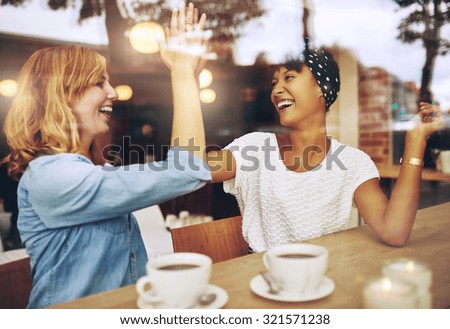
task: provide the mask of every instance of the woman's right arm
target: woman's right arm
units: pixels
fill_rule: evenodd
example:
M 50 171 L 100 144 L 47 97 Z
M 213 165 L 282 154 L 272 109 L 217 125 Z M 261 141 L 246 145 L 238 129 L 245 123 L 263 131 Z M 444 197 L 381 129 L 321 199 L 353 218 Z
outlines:
M 184 2 L 179 10 L 174 8 L 169 29 L 167 29 L 167 41 L 161 45 L 161 57 L 163 61 L 171 71 L 174 110 L 171 143 L 171 146 L 180 146 L 189 150 L 201 159 L 205 159 L 205 151 L 206 145 L 204 127 L 197 83 L 196 71 L 202 60 L 203 51 L 194 52 L 193 49 L 206 51 L 203 29 L 206 21 L 206 16 L 204 13 L 198 20 L 198 11 L 191 2 L 186 9 Z
M 41 157 L 31 162 L 21 181 L 22 190 L 25 190 L 33 210 L 49 228 L 75 225 L 102 220 L 122 215 L 149 206 L 161 203 L 190 192 L 200 188 L 211 180 L 211 176 L 204 163 L 200 158 L 191 156 L 187 150 L 180 148 L 170 149 L 166 161 L 115 167 L 109 166 L 96 166 L 83 156 L 75 154 L 63 154 Z
M 220 150 L 218 151 L 212 151 L 208 152 L 207 157 L 207 162 L 211 172 L 212 178 L 212 182 L 215 183 L 222 182 L 234 178 L 236 175 L 236 161 L 231 151 L 225 150 Z

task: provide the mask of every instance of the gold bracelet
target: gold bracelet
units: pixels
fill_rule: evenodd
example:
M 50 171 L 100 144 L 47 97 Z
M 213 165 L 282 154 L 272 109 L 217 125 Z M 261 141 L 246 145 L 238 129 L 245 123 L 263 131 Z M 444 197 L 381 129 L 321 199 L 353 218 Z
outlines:
M 414 158 L 409 158 L 406 163 L 412 165 L 422 167 L 424 166 L 424 161 L 422 159 L 416 158 L 412 157 Z M 403 161 L 403 158 L 400 158 L 400 165 Z

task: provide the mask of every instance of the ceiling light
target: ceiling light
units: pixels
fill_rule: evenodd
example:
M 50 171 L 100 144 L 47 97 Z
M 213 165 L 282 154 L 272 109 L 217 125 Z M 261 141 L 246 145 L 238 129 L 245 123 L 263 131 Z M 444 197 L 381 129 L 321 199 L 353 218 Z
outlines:
M 207 69 L 203 69 L 200 74 L 199 77 L 199 82 L 200 88 L 205 88 L 211 85 L 211 84 L 213 80 L 213 76 L 211 72 Z
M 151 53 L 155 53 L 159 51 L 159 42 L 165 40 L 165 35 L 163 27 L 159 24 L 154 22 L 143 22 L 135 24 L 130 30 L 129 33 L 129 39 L 132 46 L 138 52 L 147 54 Z
M 122 84 L 124 85 L 119 85 L 115 87 L 116 91 L 118 95 L 118 100 L 121 101 L 126 101 L 132 98 L 133 92 L 132 88 L 128 85 Z
M 17 83 L 15 80 L 9 79 L 4 80 L 0 81 L 0 94 L 6 97 L 14 97 L 16 93 L 17 89 Z
M 200 92 L 200 98 L 201 102 L 209 104 L 214 102 L 216 98 L 216 94 L 214 90 L 209 88 L 205 89 L 202 89 Z

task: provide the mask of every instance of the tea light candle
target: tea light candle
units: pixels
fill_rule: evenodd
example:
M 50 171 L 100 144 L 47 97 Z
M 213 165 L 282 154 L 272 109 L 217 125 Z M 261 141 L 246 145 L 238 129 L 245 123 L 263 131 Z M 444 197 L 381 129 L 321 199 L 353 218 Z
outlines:
M 405 281 L 384 277 L 375 279 L 371 280 L 364 285 L 363 295 L 364 307 L 371 309 L 409 309 L 417 307 L 417 296 L 415 286 Z
M 423 263 L 416 260 L 403 258 L 401 259 L 397 259 L 387 262 L 383 268 L 383 275 L 387 277 L 399 279 L 403 280 L 412 284 L 416 287 L 416 291 L 419 299 L 418 308 L 432 308 L 430 289 L 432 281 L 432 273 L 428 266 Z

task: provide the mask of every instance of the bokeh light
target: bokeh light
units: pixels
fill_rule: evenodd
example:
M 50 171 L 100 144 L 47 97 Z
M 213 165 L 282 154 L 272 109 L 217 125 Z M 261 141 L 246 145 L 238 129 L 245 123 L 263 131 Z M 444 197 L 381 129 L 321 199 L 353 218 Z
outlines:
M 17 83 L 15 80 L 9 79 L 4 80 L 0 81 L 0 94 L 6 97 L 14 97 L 17 91 Z
M 201 102 L 209 104 L 214 102 L 216 98 L 216 94 L 214 90 L 209 88 L 205 89 L 202 89 L 200 92 L 200 98 Z
M 138 23 L 131 28 L 129 35 L 129 39 L 132 46 L 138 52 L 147 54 L 150 53 L 154 53 L 158 52 L 160 48 L 158 41 L 161 41 L 165 39 L 165 35 L 163 27 L 159 24 L 154 22 L 142 22 Z
M 115 87 L 116 91 L 118 95 L 118 100 L 121 101 L 126 101 L 132 98 L 133 92 L 132 88 L 128 85 L 122 84 L 124 85 L 119 85 Z
M 211 85 L 213 78 L 212 72 L 207 69 L 203 69 L 200 74 L 199 77 L 199 82 L 200 88 L 205 88 Z

